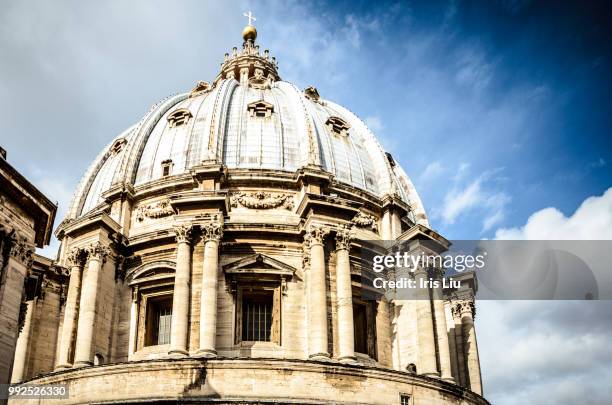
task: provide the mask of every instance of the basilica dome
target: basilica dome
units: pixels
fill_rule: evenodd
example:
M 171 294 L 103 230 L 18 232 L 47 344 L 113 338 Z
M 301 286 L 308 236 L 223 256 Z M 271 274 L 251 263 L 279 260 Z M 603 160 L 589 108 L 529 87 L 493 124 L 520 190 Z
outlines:
M 389 195 L 396 195 L 412 209 L 408 214 L 414 222 L 428 226 L 426 215 L 418 195 L 410 179 L 389 153 L 385 152 L 372 132 L 361 119 L 345 107 L 320 97 L 316 88 L 309 87 L 303 91 L 278 76 L 275 59 L 270 57 L 268 51 L 260 54 L 258 46 L 251 46 L 231 55 L 227 54 L 220 74 L 212 84 L 200 82 L 189 92 L 171 96 L 158 103 L 137 123 L 116 137 L 97 157 L 85 175 L 75 195 L 68 217 L 77 218 L 89 212 L 104 201 L 103 194 L 115 184 L 130 184 L 137 188 L 169 176 L 181 175 L 205 161 L 215 161 L 230 169 L 248 169 L 254 172 L 270 170 L 274 171 L 295 172 L 304 167 L 317 167 L 332 175 L 334 180 L 379 198 Z
M 113 139 L 94 161 L 78 187 L 67 218 L 55 230 L 60 243 L 58 258 L 39 271 L 54 275 L 47 281 L 27 282 L 44 290 L 24 316 L 26 324 L 17 344 L 13 382 L 29 381 L 35 384 L 66 384 L 71 396 L 67 403 L 128 403 L 303 404 L 367 404 L 378 405 L 420 403 L 488 405 L 483 397 L 474 320 L 476 283 L 473 274 L 462 274 L 462 288 L 431 288 L 418 300 L 401 299 L 371 285 L 372 278 L 400 279 L 393 270 L 377 276 L 371 266 L 371 254 L 386 254 L 390 245 L 398 255 L 401 241 L 416 252 L 438 254 L 448 248 L 450 242 L 430 228 L 423 206 L 408 176 L 360 119 L 348 109 L 322 97 L 314 86 L 301 90 L 280 78 L 276 60 L 256 45 L 257 30 L 250 25 L 243 31 L 243 47 L 226 54 L 216 79 L 198 82 L 190 91 L 168 97 L 152 107 L 140 121 Z M 430 277 L 442 278 L 443 271 L 422 267 L 414 274 L 423 282 Z

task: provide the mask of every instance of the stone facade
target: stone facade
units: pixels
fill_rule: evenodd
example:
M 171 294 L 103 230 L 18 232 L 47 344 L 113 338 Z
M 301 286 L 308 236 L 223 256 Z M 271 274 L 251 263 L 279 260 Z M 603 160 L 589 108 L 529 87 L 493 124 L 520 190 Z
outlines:
M 466 275 L 466 290 L 450 293 L 439 291 L 421 301 L 364 300 L 360 254 L 366 240 L 432 240 L 449 243 L 430 229 L 420 203 L 408 197 L 416 194 L 389 157 L 373 172 L 390 189 L 376 193 L 343 181 L 326 169 L 307 142 L 304 165 L 295 170 L 235 167 L 219 158 L 203 159 L 180 173 L 173 172 L 177 158 L 161 160 L 161 177 L 140 183 L 134 179 L 148 174 L 133 164 L 144 161 L 148 142 L 166 111 L 149 119 L 122 144 L 113 143 L 79 186 L 69 215 L 55 231 L 62 244 L 58 260 L 48 265 L 52 280 L 43 287 L 44 294 L 28 307 L 27 320 L 30 341 L 25 359 L 28 366 L 14 380 L 42 384 L 68 383 L 71 397 L 61 403 L 104 403 L 134 401 L 185 401 L 225 403 L 368 404 L 432 403 L 484 404 L 472 312 L 473 276 Z M 275 60 L 260 55 L 252 29 L 248 29 L 242 53 L 227 57 L 213 86 L 200 82 L 188 97 L 204 97 L 227 82 L 264 92 L 279 80 Z M 245 120 L 272 119 L 284 106 L 244 103 Z M 200 114 L 185 107 L 170 113 L 162 131 L 175 131 Z M 324 128 L 342 139 L 353 136 L 357 122 L 336 117 Z M 100 179 L 113 173 L 104 166 L 119 149 L 128 155 L 112 178 L 123 178 L 102 189 Z M 208 120 L 209 145 L 223 143 L 214 139 L 216 126 Z M 312 87 L 305 96 L 314 103 L 324 103 Z M 40 307 L 49 310 L 49 320 L 35 312 Z M 220 103 L 221 118 L 228 103 Z M 99 191 L 102 200 L 93 205 Z M 184 153 L 193 154 L 192 145 Z
M 49 242 L 56 210 L 56 206 L 51 202 L 7 162 L 5 149 L 0 148 L 0 383 L 7 384 L 10 378 L 19 331 L 35 322 L 32 317 L 26 315 L 26 309 L 34 304 L 26 299 L 29 293 L 30 297 L 37 286 L 30 279 L 35 246 L 42 247 Z

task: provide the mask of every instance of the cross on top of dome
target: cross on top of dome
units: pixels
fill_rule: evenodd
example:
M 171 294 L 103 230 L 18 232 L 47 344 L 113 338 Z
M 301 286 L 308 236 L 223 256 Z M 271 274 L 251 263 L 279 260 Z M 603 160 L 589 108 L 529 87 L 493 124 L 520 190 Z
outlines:
M 250 10 L 249 9 L 248 14 L 243 12 L 243 16 L 247 17 L 248 19 L 248 25 L 250 26 L 254 25 L 252 23 L 252 21 L 256 21 L 256 19 L 252 14 Z

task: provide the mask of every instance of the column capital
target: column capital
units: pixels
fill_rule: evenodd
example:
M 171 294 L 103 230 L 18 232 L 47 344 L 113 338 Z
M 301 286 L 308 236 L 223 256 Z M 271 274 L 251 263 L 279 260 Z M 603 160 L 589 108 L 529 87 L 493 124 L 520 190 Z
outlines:
M 200 228 L 202 233 L 202 238 L 204 242 L 211 241 L 217 241 L 217 242 L 221 240 L 223 236 L 223 223 L 216 221 L 211 221 L 200 224 Z
M 191 241 L 192 232 L 193 228 L 191 224 L 178 224 L 173 226 L 174 231 L 177 243 L 190 243 Z
M 468 315 L 475 319 L 476 309 L 475 302 L 473 297 L 469 298 L 456 300 L 451 301 L 451 312 L 454 318 L 460 318 L 466 315 Z
M 24 238 L 18 237 L 13 237 L 11 241 L 11 245 L 9 247 L 9 255 L 19 262 L 23 263 L 27 268 L 31 267 L 33 259 L 33 254 L 35 250 L 33 244 L 29 242 Z
M 93 243 L 86 248 L 87 252 L 88 259 L 91 260 L 91 259 L 98 260 L 104 263 L 110 254 L 110 248 L 104 245 L 98 241 L 98 242 Z
M 306 233 L 304 239 L 308 246 L 318 245 L 322 245 L 325 238 L 330 232 L 330 228 L 326 226 L 322 225 L 312 224 L 306 229 Z
M 351 242 L 353 238 L 353 234 L 350 228 L 339 228 L 336 232 L 336 238 L 335 236 L 336 246 L 336 250 L 350 250 Z
M 85 265 L 87 258 L 87 250 L 79 247 L 73 247 L 68 253 L 66 257 L 66 262 L 68 266 L 73 267 L 82 267 Z

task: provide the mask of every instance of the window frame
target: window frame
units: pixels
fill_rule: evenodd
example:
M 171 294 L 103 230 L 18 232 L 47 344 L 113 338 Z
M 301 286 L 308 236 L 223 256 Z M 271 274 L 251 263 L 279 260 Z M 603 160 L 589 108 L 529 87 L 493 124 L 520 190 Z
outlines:
M 281 284 L 278 282 L 264 282 L 244 283 L 238 282 L 236 287 L 235 298 L 235 329 L 234 339 L 235 345 L 242 346 L 251 346 L 257 344 L 272 344 L 280 346 L 282 343 L 282 301 Z M 245 292 L 250 293 L 256 293 L 262 291 L 270 292 L 272 296 L 272 318 L 270 335 L 270 339 L 265 341 L 255 340 L 243 340 L 243 305 Z

